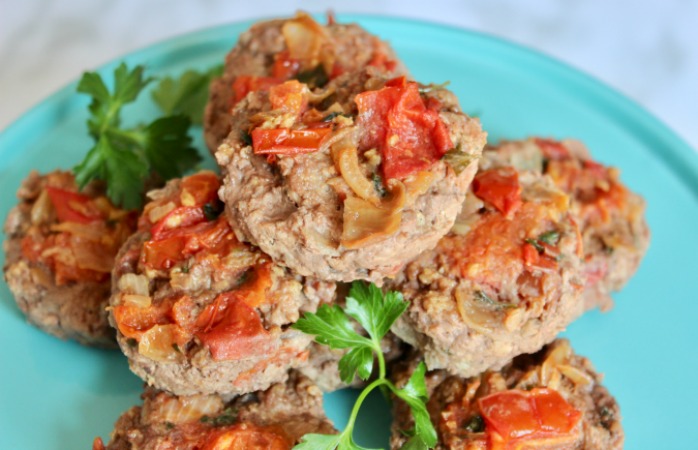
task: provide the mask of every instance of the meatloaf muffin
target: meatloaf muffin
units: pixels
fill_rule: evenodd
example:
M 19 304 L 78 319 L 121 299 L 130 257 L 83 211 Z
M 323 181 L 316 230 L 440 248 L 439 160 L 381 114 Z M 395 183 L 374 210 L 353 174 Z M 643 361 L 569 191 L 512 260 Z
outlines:
M 108 201 L 102 184 L 92 183 L 79 193 L 72 173 L 57 171 L 41 175 L 34 171 L 23 182 L 17 194 L 20 203 L 9 212 L 5 225 L 6 238 L 4 245 L 6 259 L 4 268 L 5 278 L 18 306 L 26 315 L 29 322 L 49 333 L 63 339 L 73 339 L 83 344 L 108 347 L 116 347 L 113 329 L 109 326 L 106 310 L 110 293 L 110 275 L 116 254 L 122 244 L 135 228 L 137 213 L 116 208 Z
M 248 95 L 234 110 L 234 128 L 242 133 L 231 133 L 218 149 L 216 156 L 226 175 L 220 195 L 226 204 L 226 213 L 240 239 L 257 245 L 275 260 L 301 274 L 327 280 L 350 281 L 360 279 L 381 283 L 384 277 L 394 276 L 406 262 L 433 246 L 451 228 L 472 178 L 486 137 L 478 121 L 462 113 L 453 94 L 439 86 L 421 86 L 402 77 L 387 80 L 369 69 L 349 78 L 340 77 L 330 82 L 325 89 L 311 92 L 306 84 L 294 80 Z
M 177 395 L 188 395 L 204 393 L 237 394 L 259 390 L 286 379 L 288 370 L 307 360 L 311 337 L 288 327 L 305 311 L 314 311 L 320 303 L 333 301 L 334 284 L 305 279 L 276 264 L 258 249 L 238 241 L 221 212 L 223 206 L 216 196 L 221 183 L 213 172 L 201 172 L 189 177 L 171 181 L 162 189 L 148 194 L 152 201 L 146 205 L 136 233 L 124 244 L 117 257 L 113 275 L 113 292 L 110 302 L 110 320 L 117 329 L 118 342 L 129 360 L 132 370 L 149 384 Z
M 580 141 L 570 140 L 556 141 L 538 138 L 532 138 L 527 140 L 505 142 L 487 149 L 480 164 L 484 167 L 513 165 L 520 169 L 531 170 L 549 175 L 557 186 L 569 194 L 571 198 L 571 210 L 581 230 L 584 246 L 584 264 L 587 281 L 583 295 L 588 309 L 599 307 L 604 310 L 609 309 L 612 305 L 610 293 L 621 289 L 636 271 L 648 247 L 650 233 L 644 216 L 646 203 L 640 196 L 632 192 L 621 182 L 618 169 L 604 166 L 594 161 L 586 147 Z
M 575 355 L 566 340 L 557 340 L 537 353 L 519 356 L 497 372 L 488 372 L 468 379 L 452 376 L 441 370 L 426 373 L 426 382 L 429 399 L 427 407 L 438 436 L 437 450 L 553 449 L 608 450 L 623 448 L 624 433 L 621 426 L 619 406 L 606 388 L 601 385 L 602 376 L 597 373 L 588 359 Z M 397 398 L 394 405 L 394 421 L 392 429 L 391 448 L 400 449 L 407 439 L 405 431 L 413 427 L 409 407 Z M 398 367 L 393 375 L 399 386 L 405 383 L 420 360 L 417 356 Z
M 211 83 L 210 98 L 205 111 L 204 126 L 205 140 L 212 154 L 234 126 L 230 110 L 251 91 L 264 90 L 293 78 L 307 81 L 312 88 L 322 86 L 330 80 L 344 74 L 351 73 L 368 66 L 390 75 L 406 74 L 406 70 L 389 45 L 355 24 L 338 24 L 332 20 L 324 27 L 304 12 L 290 19 L 279 19 L 257 23 L 239 37 L 237 44 L 226 57 L 223 75 Z
M 257 450 L 290 450 L 307 433 L 331 434 L 336 432 L 323 412 L 321 391 L 308 380 L 292 372 L 287 382 L 273 385 L 265 391 L 248 394 L 227 401 L 220 396 L 212 395 L 177 396 L 148 387 L 142 396 L 144 405 L 134 407 L 122 415 L 117 421 L 109 443 L 106 447 L 100 438 L 95 439 L 93 450 L 200 450 L 244 449 Z
M 584 281 L 581 264 L 582 247 L 578 227 L 568 211 L 569 198 L 546 177 L 530 172 L 518 172 L 509 167 L 478 171 L 454 231 L 439 242 L 436 248 L 421 255 L 412 262 L 388 285 L 388 289 L 401 291 L 410 305 L 393 327 L 394 333 L 423 352 L 428 369 L 446 369 L 455 375 L 469 377 L 489 369 L 498 369 L 519 354 L 535 352 L 551 341 L 573 320 L 583 312 L 580 294 Z

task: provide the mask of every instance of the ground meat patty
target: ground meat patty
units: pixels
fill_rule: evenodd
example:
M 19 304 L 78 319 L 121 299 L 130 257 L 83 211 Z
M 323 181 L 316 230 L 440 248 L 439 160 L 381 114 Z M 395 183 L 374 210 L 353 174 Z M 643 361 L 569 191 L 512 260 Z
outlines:
M 588 359 L 575 355 L 566 340 L 557 340 L 537 353 L 519 356 L 497 372 L 490 372 L 468 379 L 452 376 L 442 370 L 427 372 L 426 382 L 429 399 L 427 407 L 438 436 L 437 450 L 481 450 L 495 448 L 529 448 L 599 450 L 622 449 L 624 437 L 618 404 L 605 387 L 601 386 L 602 376 L 597 373 Z M 394 405 L 394 421 L 392 429 L 391 448 L 400 449 L 408 438 L 404 432 L 413 426 L 409 407 L 397 398 Z M 399 386 L 405 383 L 420 360 L 415 356 L 397 368 L 392 375 Z
M 350 77 L 339 76 L 323 89 L 310 92 L 306 85 L 294 81 L 248 95 L 234 110 L 234 128 L 243 133 L 231 133 L 219 148 L 216 157 L 226 175 L 220 195 L 226 204 L 226 213 L 239 237 L 258 246 L 275 260 L 306 276 L 313 275 L 326 280 L 349 281 L 360 279 L 381 283 L 384 277 L 393 276 L 408 261 L 433 246 L 451 228 L 476 168 L 476 161 L 487 138 L 478 121 L 462 113 L 454 95 L 441 87 L 421 87 L 403 77 L 387 80 L 370 68 Z
M 267 390 L 244 395 L 228 401 L 216 395 L 199 395 L 180 397 L 148 387 L 142 396 L 144 405 L 134 407 L 122 415 L 117 421 L 109 443 L 106 448 L 100 438 L 95 439 L 93 450 L 168 450 L 223 449 L 289 450 L 307 433 L 332 434 L 336 432 L 322 410 L 322 392 L 307 379 L 293 372 L 287 382 L 273 385 Z
M 215 152 L 222 141 L 230 133 L 233 123 L 230 113 L 233 106 L 250 91 L 264 89 L 291 78 L 310 79 L 316 82 L 338 76 L 343 73 L 353 72 L 369 65 L 392 75 L 405 74 L 406 70 L 389 45 L 355 24 L 340 24 L 332 22 L 325 26 L 320 25 L 307 15 L 300 12 L 296 17 L 289 19 L 279 19 L 257 23 L 239 37 L 237 44 L 226 57 L 223 75 L 211 83 L 210 90 L 210 99 L 205 111 L 204 126 L 204 138 L 211 152 Z
M 183 179 L 170 181 L 163 189 L 148 193 L 152 201 L 146 205 L 136 234 L 127 241 L 119 253 L 113 275 L 114 290 L 110 302 L 110 320 L 118 330 L 117 337 L 133 371 L 151 385 L 181 395 L 205 393 L 238 394 L 263 389 L 286 378 L 288 369 L 302 364 L 307 358 L 311 337 L 288 327 L 305 311 L 314 311 L 320 303 L 333 301 L 334 284 L 305 279 L 276 264 L 266 255 L 256 248 L 238 241 L 221 212 L 222 206 L 216 194 L 221 182 L 213 172 L 201 172 Z
M 582 247 L 578 228 L 568 211 L 569 199 L 546 177 L 530 172 L 517 172 L 511 167 L 479 171 L 454 230 L 439 242 L 436 248 L 421 255 L 412 262 L 388 285 L 389 289 L 401 291 L 410 305 L 393 327 L 394 333 L 423 352 L 428 369 L 444 368 L 457 376 L 473 376 L 489 369 L 498 369 L 517 355 L 536 351 L 552 340 L 573 320 L 583 312 L 583 305 L 579 297 L 584 281 L 581 264 Z
M 123 242 L 135 229 L 136 213 L 115 208 L 104 195 L 103 185 L 91 183 L 80 193 L 70 172 L 55 171 L 42 176 L 33 171 L 23 182 L 18 192 L 19 204 L 9 212 L 5 225 L 5 278 L 20 308 L 26 315 L 29 322 L 62 339 L 73 339 L 87 345 L 115 347 L 114 331 L 108 324 L 106 309 L 110 293 L 110 275 L 116 253 Z
M 621 183 L 618 169 L 607 167 L 593 161 L 587 149 L 581 142 L 572 140 L 556 141 L 547 139 L 533 138 L 525 140 L 505 142 L 487 149 L 481 163 L 483 167 L 502 165 L 514 165 L 519 168 L 547 174 L 562 189 L 570 195 L 572 201 L 571 209 L 580 227 L 584 245 L 584 263 L 587 281 L 583 295 L 588 308 L 600 307 L 605 310 L 612 306 L 611 292 L 620 290 L 636 271 L 648 247 L 650 233 L 644 216 L 645 210 L 645 201 Z

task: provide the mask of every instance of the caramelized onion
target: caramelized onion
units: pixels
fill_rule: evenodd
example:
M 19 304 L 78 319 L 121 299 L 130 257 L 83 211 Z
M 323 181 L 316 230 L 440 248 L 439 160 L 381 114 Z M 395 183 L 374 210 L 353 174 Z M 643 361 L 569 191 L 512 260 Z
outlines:
M 330 43 L 326 30 L 310 16 L 304 13 L 298 13 L 295 18 L 284 23 L 282 27 L 282 33 L 291 58 L 301 61 L 304 69 L 315 67 L 318 63 L 322 63 L 327 73 L 331 72 L 334 63 L 334 59 L 332 53 L 323 48 Z
M 176 362 L 183 359 L 183 355 L 180 347 L 187 343 L 180 326 L 173 324 L 167 324 L 165 325 L 156 325 L 151 328 L 142 334 L 138 346 L 138 350 L 140 354 L 155 361 L 166 362 Z
M 54 214 L 54 207 L 47 192 L 44 188 L 32 207 L 30 215 L 31 224 L 36 225 L 43 223 L 47 223 L 51 221 Z
M 175 397 L 161 392 L 156 401 L 149 404 L 152 409 L 142 416 L 149 422 L 159 424 L 163 423 L 182 424 L 199 420 L 204 416 L 214 416 L 219 414 L 223 409 L 224 405 L 223 401 L 219 396 L 213 395 L 195 395 Z
M 144 275 L 139 275 L 132 273 L 126 273 L 119 278 L 118 285 L 119 290 L 126 293 L 145 296 L 149 296 L 149 283 L 148 278 Z
M 470 289 L 457 288 L 455 291 L 455 298 L 459 313 L 464 323 L 470 328 L 483 334 L 491 334 L 498 326 L 502 320 L 500 312 L 492 308 L 485 305 L 481 301 L 477 300 Z
M 353 197 L 349 197 L 344 201 L 343 230 L 340 243 L 347 248 L 360 248 L 382 240 L 393 234 L 398 230 L 401 220 L 401 211 L 397 211 L 380 208 L 363 199 Z
M 360 167 L 356 147 L 352 146 L 345 146 L 336 151 L 335 156 L 335 162 L 340 173 L 346 182 L 357 196 L 375 206 L 379 206 L 381 199 L 376 190 L 374 183 L 365 176 Z

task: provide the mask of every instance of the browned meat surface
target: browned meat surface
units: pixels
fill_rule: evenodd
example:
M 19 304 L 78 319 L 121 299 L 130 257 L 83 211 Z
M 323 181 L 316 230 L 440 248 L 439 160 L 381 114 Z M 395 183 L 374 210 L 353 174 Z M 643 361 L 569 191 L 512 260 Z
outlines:
M 529 172 L 516 173 L 511 167 L 478 172 L 454 230 L 439 242 L 435 249 L 424 253 L 413 261 L 388 285 L 389 289 L 400 290 L 411 305 L 392 328 L 394 333 L 423 352 L 428 369 L 443 368 L 458 376 L 473 376 L 489 369 L 499 369 L 517 355 L 536 351 L 549 342 L 584 310 L 579 297 L 584 280 L 581 270 L 581 242 L 578 229 L 568 210 L 569 200 L 549 179 Z
M 72 173 L 56 171 L 45 175 L 32 172 L 24 181 L 17 194 L 20 203 L 9 212 L 5 225 L 5 278 L 18 306 L 26 315 L 29 322 L 49 333 L 63 339 L 73 339 L 83 344 L 108 347 L 115 347 L 114 331 L 108 324 L 106 311 L 111 285 L 109 276 L 119 247 L 135 228 L 135 213 L 121 210 L 112 206 L 104 195 L 103 186 L 93 183 L 79 194 Z
M 568 341 L 560 338 L 534 354 L 521 355 L 498 371 L 491 371 L 468 379 L 452 376 L 442 370 L 427 372 L 426 380 L 429 399 L 427 407 L 438 435 L 436 450 L 476 450 L 514 448 L 601 450 L 622 449 L 624 439 L 619 406 L 605 387 L 601 385 L 602 376 L 596 372 L 589 360 L 573 353 Z M 391 443 L 393 449 L 401 448 L 407 439 L 403 432 L 413 426 L 409 408 L 399 399 L 395 401 Z M 399 386 L 407 380 L 419 361 L 418 355 L 413 355 L 410 360 L 396 367 L 393 376 Z M 531 399 L 537 405 L 548 404 L 550 409 L 539 408 L 532 412 L 525 409 Z
M 221 195 L 233 228 L 241 239 L 257 245 L 276 261 L 305 276 L 313 275 L 326 280 L 350 281 L 361 279 L 381 283 L 384 277 L 395 275 L 406 262 L 433 246 L 452 226 L 473 175 L 486 136 L 478 121 L 462 113 L 454 95 L 437 86 L 420 93 L 417 84 L 400 77 L 389 81 L 370 68 L 359 75 L 334 79 L 322 92 L 310 93 L 305 85 L 289 83 L 268 92 L 249 94 L 234 110 L 234 129 L 251 134 L 252 144 L 240 133 L 231 133 L 219 148 L 216 156 L 226 175 Z M 284 150 L 273 137 L 280 133 L 309 133 L 313 148 Z M 437 148 L 451 149 L 446 158 L 436 156 Z M 297 98 L 305 107 L 293 110 L 293 98 Z
M 486 150 L 482 162 L 483 166 L 510 165 L 546 174 L 571 197 L 571 210 L 581 230 L 584 246 L 584 264 L 587 281 L 583 295 L 588 309 L 599 307 L 605 310 L 612 306 L 611 292 L 620 290 L 636 271 L 648 247 L 650 235 L 645 218 L 645 202 L 640 196 L 630 191 L 620 180 L 619 169 L 602 165 L 593 160 L 588 150 L 581 142 L 572 140 L 556 141 L 545 139 L 533 138 L 527 140 L 506 142 Z
M 201 172 L 183 179 L 170 181 L 165 188 L 150 193 L 151 202 L 146 205 L 139 222 L 139 231 L 121 248 L 113 275 L 114 289 L 110 302 L 110 319 L 118 330 L 117 339 L 133 371 L 151 385 L 181 395 L 204 393 L 237 394 L 259 390 L 286 379 L 288 369 L 306 363 L 311 337 L 289 327 L 303 312 L 315 310 L 320 303 L 333 301 L 335 284 L 305 279 L 276 264 L 258 249 L 238 241 L 221 213 L 222 207 L 216 193 L 221 183 L 212 172 Z
M 161 450 L 233 449 L 289 450 L 307 433 L 330 434 L 336 432 L 323 412 L 321 391 L 308 380 L 293 372 L 286 383 L 275 384 L 266 390 L 244 395 L 230 400 L 214 395 L 177 396 L 148 387 L 142 396 L 144 401 L 142 406 L 133 407 L 119 418 L 112 433 L 109 444 L 105 447 L 99 438 L 95 441 L 94 450 Z
M 370 65 L 393 75 L 405 74 L 406 70 L 389 45 L 355 24 L 330 23 L 325 26 L 319 24 L 304 14 L 300 14 L 294 18 L 273 20 L 257 23 L 239 37 L 237 44 L 226 57 L 223 76 L 214 80 L 210 88 L 210 100 L 205 111 L 204 130 L 205 141 L 213 154 L 234 125 L 230 109 L 250 91 L 267 88 L 271 85 L 293 78 L 315 74 L 331 78 L 347 72 L 354 72 Z

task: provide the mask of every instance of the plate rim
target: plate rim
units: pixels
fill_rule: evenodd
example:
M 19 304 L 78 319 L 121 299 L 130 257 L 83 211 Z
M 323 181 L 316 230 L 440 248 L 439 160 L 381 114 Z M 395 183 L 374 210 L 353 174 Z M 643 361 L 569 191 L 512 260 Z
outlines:
M 485 45 L 500 49 L 521 57 L 548 73 L 552 71 L 575 86 L 585 90 L 587 102 L 599 103 L 609 108 L 607 116 L 615 118 L 623 128 L 633 130 L 637 136 L 651 143 L 647 146 L 659 161 L 663 161 L 693 195 L 694 200 L 698 200 L 698 153 L 676 132 L 637 102 L 604 82 L 578 68 L 545 53 L 527 46 L 493 34 L 447 24 L 413 18 L 376 14 L 360 14 L 349 13 L 337 15 L 341 22 L 355 22 L 363 26 L 370 23 L 423 28 L 436 32 L 445 32 L 471 40 L 479 40 Z M 149 54 L 166 54 L 169 47 L 179 52 L 220 39 L 231 28 L 246 28 L 261 20 L 270 20 L 270 15 L 202 28 L 165 38 L 143 47 L 122 54 L 98 66 L 92 70 L 102 73 L 124 60 L 147 60 Z M 16 118 L 0 132 L 0 152 L 5 154 L 13 141 L 22 134 L 22 130 L 41 120 L 60 104 L 74 102 L 80 99 L 75 96 L 76 78 L 39 101 Z M 232 34 L 231 41 L 237 40 L 237 35 Z

